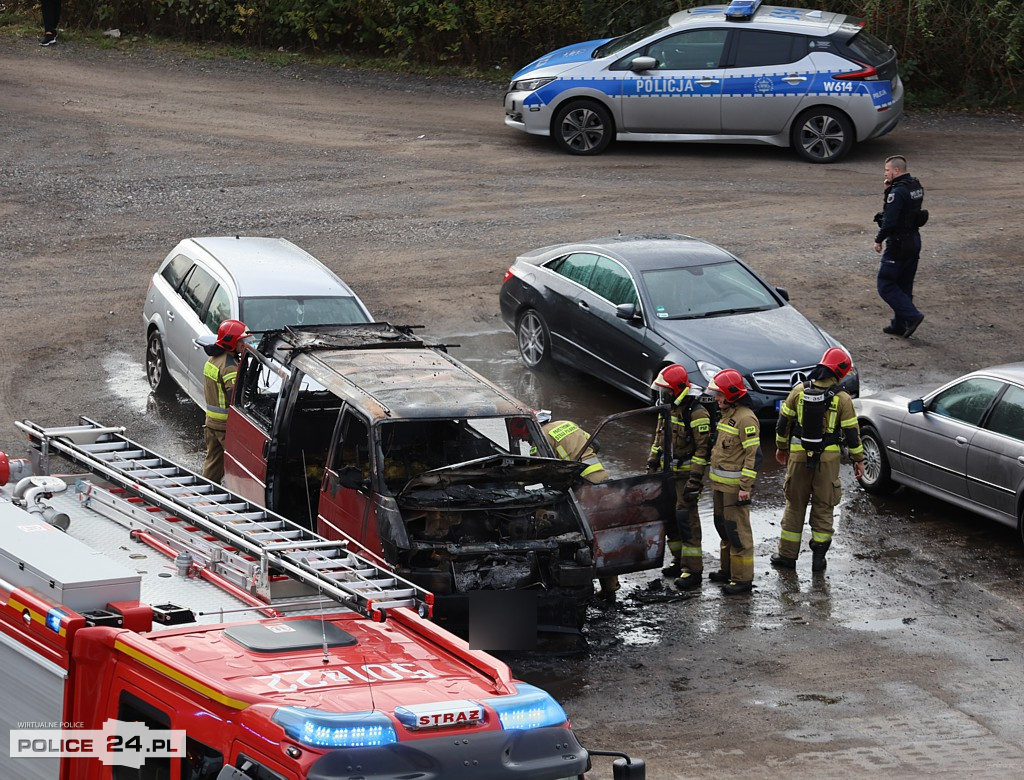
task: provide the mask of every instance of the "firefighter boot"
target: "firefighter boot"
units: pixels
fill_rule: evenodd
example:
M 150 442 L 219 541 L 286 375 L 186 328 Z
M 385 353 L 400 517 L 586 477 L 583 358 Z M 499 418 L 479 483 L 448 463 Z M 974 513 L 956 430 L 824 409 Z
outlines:
M 729 574 L 720 570 L 711 572 L 710 572 L 708 576 L 709 581 L 721 584 L 728 583 L 731 578 Z
M 815 542 L 813 541 L 809 543 L 812 553 L 812 572 L 822 572 L 827 568 L 826 554 L 830 546 L 831 542 Z
M 680 558 L 673 557 L 672 562 L 670 565 L 662 569 L 662 574 L 667 577 L 679 577 L 682 572 Z
M 770 562 L 772 566 L 779 568 L 796 569 L 797 559 L 779 554 L 773 554 L 771 557 Z
M 736 595 L 750 592 L 752 589 L 752 581 L 747 580 L 745 581 L 731 580 L 722 587 L 722 592 L 728 595 Z
M 686 591 L 693 590 L 700 588 L 702 580 L 702 574 L 688 571 L 683 571 L 679 577 L 675 579 L 674 584 L 677 589 Z

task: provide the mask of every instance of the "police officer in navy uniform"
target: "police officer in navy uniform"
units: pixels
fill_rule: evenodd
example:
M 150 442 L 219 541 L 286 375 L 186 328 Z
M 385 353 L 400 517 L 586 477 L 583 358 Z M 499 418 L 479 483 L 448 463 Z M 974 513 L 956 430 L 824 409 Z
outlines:
M 891 323 L 883 328 L 884 333 L 910 338 L 917 329 L 925 317 L 913 303 L 913 287 L 921 249 L 920 227 L 926 222 L 928 212 L 922 209 L 924 191 L 921 183 L 907 172 L 907 160 L 901 156 L 892 156 L 885 161 L 884 174 L 885 187 L 883 209 L 873 219 L 879 226 L 874 245 L 875 252 L 882 254 L 877 280 L 877 292 L 893 311 Z

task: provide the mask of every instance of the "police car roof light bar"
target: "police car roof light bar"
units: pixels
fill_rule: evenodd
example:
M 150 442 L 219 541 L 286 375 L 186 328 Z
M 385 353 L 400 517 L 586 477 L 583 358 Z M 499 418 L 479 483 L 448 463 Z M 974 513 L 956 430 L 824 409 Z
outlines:
M 724 15 L 727 20 L 744 20 L 752 18 L 761 4 L 762 0 L 733 0 L 725 10 Z

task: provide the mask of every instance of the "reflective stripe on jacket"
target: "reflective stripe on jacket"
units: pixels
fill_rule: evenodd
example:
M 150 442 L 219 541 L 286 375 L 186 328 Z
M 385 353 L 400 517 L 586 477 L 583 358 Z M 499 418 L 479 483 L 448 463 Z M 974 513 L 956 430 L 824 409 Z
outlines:
M 743 405 L 728 405 L 723 408 L 722 417 L 717 427 L 717 438 L 710 458 L 710 478 L 714 488 L 728 492 L 739 491 L 750 491 L 757 476 L 760 463 L 760 425 L 753 410 Z
M 228 416 L 228 404 L 231 398 L 237 376 L 238 361 L 234 355 L 228 352 L 209 358 L 204 367 L 204 396 L 206 408 L 206 426 L 215 430 L 225 430 Z
M 603 482 L 609 478 L 608 473 L 597 458 L 593 448 L 589 445 L 590 436 L 572 421 L 554 421 L 544 425 L 543 430 L 560 459 L 568 461 L 579 461 L 587 466 L 581 473 L 581 477 L 591 482 Z
M 863 450 L 860 438 L 858 421 L 851 397 L 846 391 L 839 391 L 831 400 L 825 418 L 823 427 L 826 445 L 821 455 L 822 460 L 830 461 L 840 459 L 841 442 L 845 442 L 851 462 L 863 460 Z M 798 460 L 805 460 L 807 455 L 802 445 L 800 435 L 803 417 L 804 383 L 797 383 L 781 406 L 776 431 L 776 445 L 778 449 L 790 451 L 790 456 Z M 819 388 L 827 388 L 839 383 L 834 377 L 814 380 L 813 385 Z

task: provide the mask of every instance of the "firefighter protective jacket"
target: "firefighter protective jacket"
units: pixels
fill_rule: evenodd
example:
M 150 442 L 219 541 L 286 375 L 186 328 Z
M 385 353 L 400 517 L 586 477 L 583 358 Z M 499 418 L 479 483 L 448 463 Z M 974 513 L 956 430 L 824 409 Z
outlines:
M 859 427 L 851 396 L 841 389 L 830 401 L 823 425 L 825 447 L 821 455 L 821 461 L 839 460 L 841 453 L 841 445 L 845 442 L 851 461 L 862 461 L 864 456 L 859 433 Z M 791 458 L 799 461 L 808 459 L 801 440 L 804 406 L 804 383 L 798 383 L 790 392 L 780 409 L 776 432 L 776 445 L 779 450 L 789 451 Z M 813 386 L 825 389 L 836 385 L 839 381 L 832 377 L 812 381 Z
M 608 479 L 608 473 L 597 458 L 594 449 L 589 445 L 590 435 L 573 422 L 569 421 L 554 421 L 544 425 L 543 429 L 560 459 L 570 461 L 578 460 L 587 466 L 579 475 L 590 482 L 602 482 Z
M 725 405 L 722 409 L 722 416 L 717 427 L 717 437 L 711 454 L 710 467 L 710 479 L 715 490 L 731 493 L 751 490 L 758 473 L 760 462 L 760 427 L 758 419 L 750 407 L 743 405 Z
M 228 414 L 228 403 L 232 395 L 237 376 L 238 360 L 234 354 L 226 351 L 221 354 L 209 358 L 204 367 L 204 392 L 206 408 L 206 426 L 213 430 L 226 430 Z
M 707 411 L 695 398 L 685 396 L 674 403 L 671 413 L 673 469 L 677 475 L 688 475 L 695 481 L 701 480 L 708 464 L 711 436 L 710 417 Z M 659 416 L 648 462 L 661 462 L 664 427 L 664 416 Z

